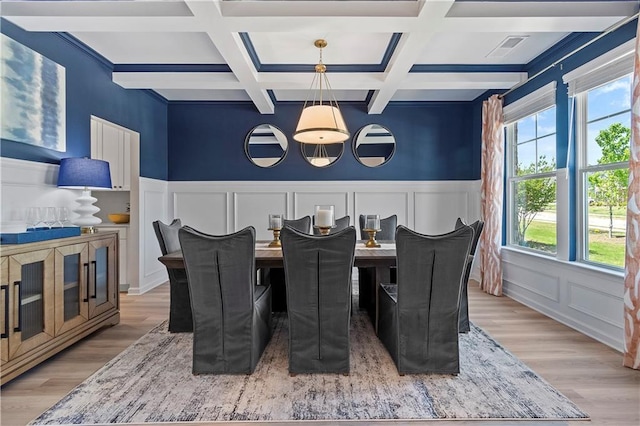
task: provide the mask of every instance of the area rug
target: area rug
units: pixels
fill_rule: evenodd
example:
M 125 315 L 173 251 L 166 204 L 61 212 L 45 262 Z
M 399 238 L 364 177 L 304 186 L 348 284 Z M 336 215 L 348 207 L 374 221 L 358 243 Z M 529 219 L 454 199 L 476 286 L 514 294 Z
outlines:
M 550 420 L 588 419 L 588 415 L 536 374 L 478 327 L 472 326 L 470 333 L 460 336 L 460 357 L 461 371 L 458 376 L 440 375 L 413 375 L 399 376 L 391 358 L 376 336 L 366 314 L 356 311 L 352 317 L 351 336 L 351 371 L 349 376 L 326 374 L 288 376 L 288 320 L 285 314 L 275 316 L 273 337 L 253 375 L 217 375 L 195 376 L 191 375 L 192 334 L 168 334 L 166 322 L 146 334 L 31 423 L 35 425 L 54 424 L 95 424 L 247 420 L 264 421 L 306 420 L 431 419 L 495 419 Z

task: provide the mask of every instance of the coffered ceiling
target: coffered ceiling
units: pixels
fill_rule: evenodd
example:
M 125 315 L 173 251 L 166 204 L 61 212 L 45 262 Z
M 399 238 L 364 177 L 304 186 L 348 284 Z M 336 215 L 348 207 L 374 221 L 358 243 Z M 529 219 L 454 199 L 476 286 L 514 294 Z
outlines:
M 272 114 L 278 101 L 303 101 L 307 96 L 320 51 L 312 45 L 315 39 L 324 38 L 328 43 L 322 54 L 334 93 L 339 101 L 365 101 L 371 114 L 381 113 L 390 101 L 471 101 L 488 89 L 508 89 L 526 78 L 525 65 L 574 32 L 601 32 L 638 11 L 638 1 L 612 1 L 420 0 L 333 0 L 162 0 L 78 1 L 3 1 L 0 7 L 1 16 L 27 30 L 67 33 L 114 64 L 113 81 L 125 88 L 153 90 L 170 101 L 252 101 L 261 113 Z

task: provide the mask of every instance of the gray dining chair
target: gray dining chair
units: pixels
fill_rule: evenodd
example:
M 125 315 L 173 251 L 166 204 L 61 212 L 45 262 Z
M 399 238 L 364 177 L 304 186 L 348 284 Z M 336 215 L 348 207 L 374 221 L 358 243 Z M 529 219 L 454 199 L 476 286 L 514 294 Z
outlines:
M 348 227 L 350 223 L 350 215 L 346 215 L 342 217 L 335 220 L 335 227 L 330 229 L 329 235 L 330 234 L 335 233 Z M 320 231 L 319 229 L 314 227 L 313 230 L 313 234 L 317 236 L 317 235 L 321 235 Z M 315 225 L 315 216 L 313 220 L 313 221 Z
M 465 333 L 470 331 L 468 307 L 468 283 L 473 262 L 478 242 L 484 226 L 484 221 L 478 220 L 469 225 L 474 229 L 474 236 L 471 243 L 470 252 L 465 268 L 465 272 L 463 278 L 462 283 L 460 303 L 459 326 L 459 332 Z M 455 225 L 455 230 L 466 225 L 461 218 L 458 218 Z
M 298 219 L 283 219 L 283 227 L 288 226 L 293 228 L 301 232 L 309 234 L 311 226 L 311 216 L 305 216 Z
M 285 312 L 287 308 L 286 297 L 284 268 L 264 268 L 260 270 L 261 282 L 269 283 L 271 285 L 273 298 L 272 305 L 273 312 Z M 304 233 L 309 234 L 311 226 L 311 216 L 306 216 L 296 219 L 283 219 L 283 227 L 290 227 Z
M 375 317 L 375 268 L 358 267 L 358 289 L 359 293 L 358 300 L 359 308 L 368 310 L 371 316 Z M 376 240 L 383 241 L 394 241 L 397 224 L 397 215 L 392 215 L 386 218 L 380 219 L 380 227 L 381 231 L 376 234 Z M 366 216 L 361 214 L 359 218 L 360 240 L 367 240 L 369 237 L 368 233 L 364 231 Z M 392 267 L 389 271 L 391 284 L 396 282 L 396 268 Z
M 284 267 L 285 268 L 289 326 L 289 370 L 290 374 L 307 373 L 349 373 L 349 334 L 351 307 L 351 272 L 354 260 L 356 233 L 355 228 L 348 227 L 342 230 L 326 236 L 310 236 L 290 228 L 284 228 L 281 233 Z
M 169 320 L 168 328 L 169 332 L 193 332 L 193 323 L 190 299 L 186 273 L 184 269 L 171 269 L 167 268 L 170 286 L 170 297 Z M 158 220 L 152 223 L 161 251 L 162 255 L 177 251 L 181 249 L 178 235 L 179 229 L 182 227 L 180 219 L 175 219 L 168 225 Z
M 206 234 L 184 226 L 179 233 L 190 292 L 194 323 L 192 373 L 197 374 L 249 374 L 253 372 L 272 335 L 271 312 L 271 287 L 262 285 L 255 285 L 255 229 L 249 226 L 233 234 L 217 236 Z
M 378 289 L 379 307 L 378 336 L 391 355 L 400 374 L 418 373 L 459 374 L 458 322 L 461 285 L 474 230 L 466 225 L 446 234 L 433 236 L 421 234 L 399 225 L 396 232 L 396 249 L 398 276 L 398 284 L 381 285 Z

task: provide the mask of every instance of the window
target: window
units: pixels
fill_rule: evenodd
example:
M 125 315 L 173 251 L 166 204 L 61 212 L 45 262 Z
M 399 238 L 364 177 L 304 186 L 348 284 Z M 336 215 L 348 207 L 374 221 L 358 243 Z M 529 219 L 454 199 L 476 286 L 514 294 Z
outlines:
M 508 236 L 509 244 L 548 253 L 556 253 L 556 107 L 552 106 L 515 121 L 507 126 L 508 162 L 509 177 L 508 181 L 509 201 L 507 208 L 508 214 Z
M 579 200 L 578 204 L 579 216 L 580 250 L 579 255 L 582 260 L 620 269 L 624 266 L 627 192 L 629 173 L 630 138 L 631 132 L 630 92 L 632 87 L 632 75 L 626 75 L 576 95 L 577 127 Z

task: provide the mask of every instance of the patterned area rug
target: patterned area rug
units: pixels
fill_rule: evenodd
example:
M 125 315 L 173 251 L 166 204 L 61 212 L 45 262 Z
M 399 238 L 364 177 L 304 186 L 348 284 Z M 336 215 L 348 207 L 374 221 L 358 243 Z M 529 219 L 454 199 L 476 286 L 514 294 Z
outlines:
M 192 334 L 169 334 L 164 322 L 133 344 L 47 411 L 30 424 L 90 424 L 249 420 L 431 419 L 541 419 L 550 420 L 587 419 L 588 415 L 580 409 L 475 325 L 469 334 L 460 336 L 461 373 L 457 376 L 435 375 L 413 375 L 399 376 L 391 358 L 375 335 L 370 322 L 363 312 L 355 312 L 352 318 L 351 335 L 351 372 L 349 376 L 329 374 L 288 376 L 288 322 L 285 315 L 276 315 L 274 335 L 253 375 L 192 376 L 191 370 Z

